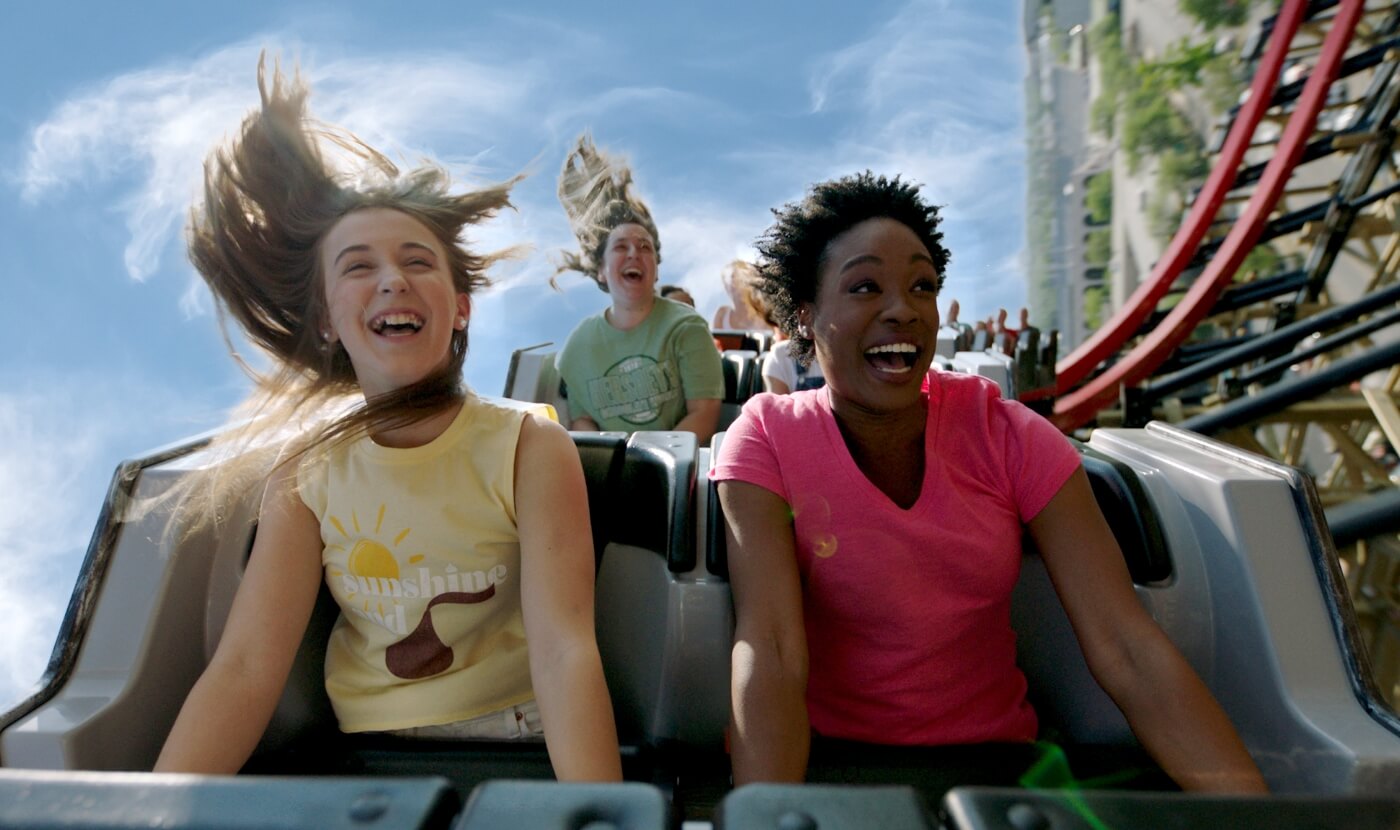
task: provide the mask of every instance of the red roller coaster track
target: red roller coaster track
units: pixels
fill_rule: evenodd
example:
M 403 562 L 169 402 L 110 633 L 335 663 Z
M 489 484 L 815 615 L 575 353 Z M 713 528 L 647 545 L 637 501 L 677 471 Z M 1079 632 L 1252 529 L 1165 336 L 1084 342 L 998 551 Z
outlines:
M 1257 126 L 1269 106 L 1284 60 L 1308 6 L 1307 0 L 1287 0 L 1277 18 L 1266 54 L 1257 68 L 1249 98 L 1238 114 L 1215 166 L 1187 218 L 1151 274 L 1108 323 L 1056 366 L 1058 394 L 1053 421 L 1064 431 L 1082 426 L 1118 398 L 1120 388 L 1141 381 L 1162 364 L 1206 316 L 1262 233 L 1312 133 L 1363 9 L 1363 0 L 1341 0 L 1317 60 L 1275 151 L 1247 206 L 1206 268 L 1162 323 L 1116 363 L 1078 389 L 1070 390 L 1105 360 L 1122 349 L 1157 306 L 1190 261 L 1229 191 Z

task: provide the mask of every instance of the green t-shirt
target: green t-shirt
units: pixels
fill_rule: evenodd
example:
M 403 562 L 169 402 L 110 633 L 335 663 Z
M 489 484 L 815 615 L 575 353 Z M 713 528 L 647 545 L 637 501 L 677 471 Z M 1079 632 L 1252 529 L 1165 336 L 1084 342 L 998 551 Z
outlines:
M 720 356 L 704 318 L 688 306 L 659 297 L 645 321 L 627 332 L 614 328 L 601 313 L 587 318 L 573 331 L 557 359 L 558 370 L 566 385 L 571 418 L 587 415 L 606 431 L 671 430 L 686 414 L 686 399 L 723 399 L 724 381 Z

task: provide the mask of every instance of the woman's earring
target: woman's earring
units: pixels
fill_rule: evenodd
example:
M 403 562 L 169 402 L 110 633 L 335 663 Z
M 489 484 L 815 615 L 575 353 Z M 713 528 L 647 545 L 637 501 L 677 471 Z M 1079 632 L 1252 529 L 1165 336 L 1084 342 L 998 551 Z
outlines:
M 467 325 L 467 318 L 464 316 L 459 316 L 456 320 L 456 329 L 460 331 L 465 329 Z
M 812 336 L 811 331 L 808 325 L 804 323 L 798 325 L 798 336 L 799 336 L 805 339 L 811 339 Z

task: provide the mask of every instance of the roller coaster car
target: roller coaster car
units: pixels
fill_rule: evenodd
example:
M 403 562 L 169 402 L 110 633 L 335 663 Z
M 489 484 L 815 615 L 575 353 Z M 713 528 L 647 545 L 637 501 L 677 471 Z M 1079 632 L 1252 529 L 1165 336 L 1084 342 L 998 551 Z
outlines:
M 1235 826 L 1287 827 L 1325 812 L 1355 827 L 1400 816 L 1400 722 L 1370 681 L 1330 538 L 1311 481 L 1294 470 L 1180 430 L 1154 423 L 1143 430 L 1100 429 L 1080 451 L 1097 496 L 1125 553 L 1139 597 L 1223 704 L 1276 794 L 1273 799 L 1213 800 L 1171 793 L 1076 796 L 1074 810 L 1055 792 L 963 789 L 960 785 L 994 779 L 1050 784 L 1025 767 L 1043 747 L 895 749 L 853 745 L 813 757 L 810 784 L 799 787 L 749 787 L 727 794 L 726 726 L 733 619 L 720 507 L 706 475 L 713 454 L 688 433 L 574 433 L 586 475 L 598 565 L 596 626 L 622 742 L 627 785 L 586 787 L 555 784 L 541 744 L 439 743 L 340 734 L 323 691 L 322 656 L 336 610 L 324 591 L 275 714 L 245 773 L 231 779 L 102 772 L 149 770 L 185 696 L 213 653 L 251 548 L 254 503 L 229 504 L 231 532 L 165 533 L 170 516 L 155 498 L 212 459 L 198 441 L 123 464 L 116 473 L 49 668 L 37 692 L 0 719 L 0 825 L 8 827 L 172 826 L 389 827 L 581 826 L 589 816 L 622 827 L 665 827 L 689 817 L 724 827 L 936 826 L 927 804 L 942 804 L 943 820 L 957 827 L 1004 826 L 1010 803 L 1023 814 L 1070 815 L 1061 822 L 1012 826 L 1087 826 L 1096 809 L 1145 827 L 1150 816 L 1178 812 L 1204 824 L 1227 814 Z M 1074 759 L 1096 754 L 1150 767 L 1116 708 L 1092 680 L 1041 562 L 1028 549 L 1012 605 L 1019 655 L 1047 737 Z M 511 390 L 533 398 L 540 379 L 515 370 Z M 826 782 L 913 785 L 913 789 L 832 788 Z

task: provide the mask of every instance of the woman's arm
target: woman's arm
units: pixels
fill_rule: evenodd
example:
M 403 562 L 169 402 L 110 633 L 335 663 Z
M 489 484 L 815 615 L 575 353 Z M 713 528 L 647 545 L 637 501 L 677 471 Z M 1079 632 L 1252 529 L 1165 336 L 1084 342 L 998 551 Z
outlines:
M 1049 503 L 1028 525 L 1076 634 L 1092 674 L 1122 711 L 1131 727 L 1155 761 L 1185 790 L 1243 793 L 1266 793 L 1268 788 L 1228 718 L 1199 677 L 1142 606 L 1134 592 L 1123 556 L 1096 502 L 1083 468 L 1077 470 Z
M 673 428 L 678 431 L 690 431 L 697 435 L 699 446 L 706 447 L 717 429 L 722 401 L 725 394 L 725 383 L 722 359 L 710 332 L 698 316 L 689 315 L 676 321 L 670 340 L 660 357 L 663 361 L 674 357 L 679 371 L 681 388 L 685 398 L 686 412 Z
M 265 486 L 255 543 L 216 652 L 186 700 L 157 761 L 155 771 L 234 774 L 243 766 L 262 736 L 279 699 L 314 606 L 322 576 L 320 531 L 316 518 L 295 493 L 296 463 L 279 464 Z
M 721 404 L 720 399 L 686 399 L 686 414 L 675 426 L 675 431 L 688 431 L 696 433 L 700 448 L 708 445 L 718 426 Z
M 726 521 L 729 571 L 735 606 L 736 628 L 732 657 L 732 715 L 730 737 L 735 787 L 758 781 L 799 782 L 804 780 L 810 747 L 810 731 L 805 699 L 808 667 L 800 581 L 796 562 L 791 512 L 781 497 L 759 486 L 738 481 L 724 481 L 717 486 Z
M 765 374 L 763 377 L 765 387 L 765 391 L 775 394 L 788 394 L 792 391 L 787 384 L 783 381 L 774 376 Z
M 593 419 L 587 416 L 580 416 L 573 419 L 569 428 L 576 431 L 599 431 L 599 426 Z
M 526 416 L 517 446 L 515 495 L 522 564 L 522 601 L 532 681 L 543 721 L 549 754 L 558 780 L 568 781 L 621 781 L 621 760 L 611 704 L 605 682 L 594 630 L 594 557 L 585 483 L 576 448 L 561 426 L 536 416 Z

